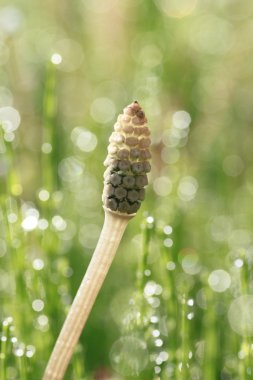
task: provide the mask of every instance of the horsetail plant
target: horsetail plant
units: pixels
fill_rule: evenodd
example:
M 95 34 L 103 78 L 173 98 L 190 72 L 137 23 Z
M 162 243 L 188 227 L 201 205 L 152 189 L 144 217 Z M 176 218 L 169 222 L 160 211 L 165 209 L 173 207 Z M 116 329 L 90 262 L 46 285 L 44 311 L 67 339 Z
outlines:
M 66 319 L 56 343 L 43 376 L 43 380 L 62 380 L 72 356 L 74 349 L 90 313 L 93 305 L 110 267 L 128 222 L 136 213 L 145 197 L 145 187 L 148 183 L 147 174 L 151 168 L 149 161 L 151 157 L 149 147 L 151 143 L 149 130 L 147 126 L 147 120 L 143 111 L 138 102 L 135 101 L 124 109 L 123 114 L 119 115 L 118 119 L 114 126 L 114 131 L 109 139 L 108 154 L 104 163 L 107 168 L 104 174 L 104 188 L 102 198 L 105 215 L 104 224 L 95 251 Z

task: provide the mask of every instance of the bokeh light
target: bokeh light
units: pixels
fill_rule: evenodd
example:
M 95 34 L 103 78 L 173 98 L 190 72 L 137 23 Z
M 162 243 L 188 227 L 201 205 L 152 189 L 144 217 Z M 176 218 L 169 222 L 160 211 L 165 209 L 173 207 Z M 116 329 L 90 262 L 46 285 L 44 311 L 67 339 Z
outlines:
M 58 170 L 59 174 L 63 181 L 70 182 L 77 180 L 83 174 L 84 168 L 84 164 L 80 161 L 75 158 L 75 157 L 69 157 L 64 159 L 60 162 Z
M 62 61 L 62 56 L 58 53 L 54 53 L 51 58 L 51 62 L 56 65 L 59 65 Z
M 91 132 L 81 127 L 75 127 L 71 133 L 71 138 L 73 142 L 81 151 L 85 152 L 89 152 L 93 151 L 96 147 L 97 143 L 97 139 L 95 135 Z
M 184 201 L 191 201 L 195 196 L 198 188 L 198 184 L 197 180 L 194 177 L 188 176 L 182 178 L 179 184 L 178 190 L 178 194 L 180 198 Z
M 241 174 L 243 170 L 244 166 L 242 159 L 239 156 L 235 155 L 230 155 L 226 157 L 225 158 L 223 162 L 223 169 L 224 171 L 228 176 L 235 177 Z
M 253 334 L 252 329 L 253 255 L 252 212 L 253 179 L 252 160 L 252 63 L 253 3 L 249 1 L 223 0 L 218 2 L 191 0 L 122 1 L 118 0 L 78 0 L 74 2 L 28 2 L 20 0 L 14 4 L 2 3 L 0 7 L 0 285 L 0 340 L 1 376 L 10 380 L 23 379 L 32 380 L 41 378 L 52 347 L 97 243 L 103 224 L 102 196 L 104 163 L 110 133 L 123 107 L 137 99 L 145 111 L 151 131 L 152 169 L 148 176 L 149 183 L 141 209 L 128 225 L 114 261 L 78 345 L 72 366 L 68 369 L 67 378 L 121 379 L 132 380 L 175 379 L 181 376 L 187 379 L 236 379 L 252 377 Z
M 136 376 L 145 369 L 148 363 L 148 352 L 147 347 L 145 341 L 142 340 L 133 336 L 126 336 L 121 338 L 113 344 L 110 353 L 110 357 L 112 366 L 120 375 L 127 376 L 132 375 Z
M 252 318 L 253 312 L 253 295 L 243 295 L 233 300 L 229 308 L 228 313 L 228 318 L 231 328 L 238 334 L 244 336 L 253 336 L 253 322 Z
M 81 65 L 84 59 L 84 53 L 81 45 L 77 42 L 71 39 L 63 39 L 55 42 L 53 48 L 56 53 L 53 53 L 51 60 L 56 65 L 59 70 L 66 72 L 72 72 L 78 69 Z
M 166 0 L 155 0 L 155 2 L 160 9 L 169 17 L 182 18 L 189 15 L 191 13 L 192 13 L 197 4 L 197 0 L 183 0 L 179 1 L 173 0 L 172 1 Z
M 10 5 L 3 7 L 0 10 L 0 29 L 3 33 L 7 35 L 11 35 L 17 32 L 21 27 L 24 21 L 24 17 L 21 10 L 17 7 Z
M 225 54 L 228 50 L 232 48 L 234 41 L 234 31 L 232 25 L 226 20 L 216 16 L 208 14 L 205 14 L 197 19 L 191 29 L 190 34 L 190 42 L 193 48 L 200 52 L 205 54 L 216 55 L 221 55 Z
M 2 127 L 5 132 L 6 133 L 10 133 L 14 131 L 19 127 L 21 120 L 19 112 L 15 109 L 9 106 L 5 107 L 1 107 L 0 110 L 0 122 Z
M 164 176 L 156 178 L 153 184 L 153 187 L 156 194 L 160 196 L 167 196 L 172 190 L 172 184 L 169 178 Z
M 96 122 L 101 123 L 106 123 L 112 120 L 115 115 L 116 111 L 115 106 L 112 100 L 108 98 L 97 98 L 92 102 L 90 112 L 92 117 Z
M 231 283 L 231 278 L 229 274 L 225 271 L 221 269 L 217 269 L 212 272 L 211 273 L 208 278 L 208 281 L 210 288 L 216 292 L 223 292 L 227 290 L 230 287 Z

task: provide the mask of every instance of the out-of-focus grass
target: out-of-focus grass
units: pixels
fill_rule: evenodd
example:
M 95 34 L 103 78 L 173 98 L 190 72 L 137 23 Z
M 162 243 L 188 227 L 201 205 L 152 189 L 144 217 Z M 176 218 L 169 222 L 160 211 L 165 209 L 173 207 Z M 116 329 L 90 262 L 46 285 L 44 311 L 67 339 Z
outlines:
M 47 1 L 43 3 L 19 0 L 15 2 L 2 1 L 0 8 L 0 271 L 0 299 L 1 337 L 0 368 L 1 380 L 39 379 L 71 302 L 90 259 L 102 225 L 101 195 L 103 165 L 107 143 L 117 112 L 134 99 L 138 99 L 147 113 L 153 137 L 153 165 L 148 194 L 141 211 L 131 222 L 112 268 L 90 317 L 65 379 L 174 379 L 219 379 L 250 380 L 253 375 L 253 337 L 252 220 L 251 199 L 253 194 L 252 149 L 252 2 L 212 2 L 155 0 L 151 1 L 88 0 L 71 2 Z

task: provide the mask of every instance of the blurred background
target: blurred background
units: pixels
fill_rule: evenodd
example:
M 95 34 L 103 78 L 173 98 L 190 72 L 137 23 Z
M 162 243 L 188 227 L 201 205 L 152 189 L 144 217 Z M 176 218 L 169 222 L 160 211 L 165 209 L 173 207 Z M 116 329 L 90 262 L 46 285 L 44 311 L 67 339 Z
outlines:
M 126 105 L 137 99 L 146 113 L 152 133 L 153 165 L 146 199 L 138 214 L 130 223 L 118 253 L 84 331 L 65 379 L 84 380 L 159 380 L 200 379 L 245 380 L 253 378 L 253 249 L 252 240 L 253 212 L 252 207 L 253 183 L 252 154 L 253 86 L 252 63 L 253 3 L 249 1 L 229 0 L 137 0 L 9 1 L 1 0 L 0 7 L 0 309 L 1 328 L 0 380 L 33 380 L 40 379 L 63 321 L 93 252 L 103 223 L 103 214 L 101 204 L 102 182 L 108 139 L 118 115 Z

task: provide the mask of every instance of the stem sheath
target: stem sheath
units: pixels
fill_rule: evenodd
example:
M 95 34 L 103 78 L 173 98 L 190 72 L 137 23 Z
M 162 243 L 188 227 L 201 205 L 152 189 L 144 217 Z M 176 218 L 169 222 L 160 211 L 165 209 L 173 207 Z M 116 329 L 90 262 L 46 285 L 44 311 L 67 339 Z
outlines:
M 101 287 L 108 272 L 128 222 L 133 215 L 119 215 L 111 212 L 105 209 L 105 218 L 103 228 L 93 256 L 71 307 L 56 343 L 54 349 L 50 358 L 42 380 L 62 380 L 72 356 L 74 349 L 83 329 Z

